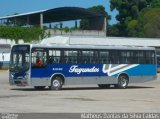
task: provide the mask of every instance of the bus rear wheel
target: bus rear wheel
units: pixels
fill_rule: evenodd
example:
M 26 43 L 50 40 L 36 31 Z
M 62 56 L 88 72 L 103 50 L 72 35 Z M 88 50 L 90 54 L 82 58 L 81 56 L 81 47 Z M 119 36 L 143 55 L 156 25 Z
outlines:
M 117 87 L 123 89 L 124 89 L 128 86 L 129 80 L 128 76 L 124 75 L 120 75 L 118 78 L 118 82 Z
M 61 77 L 54 77 L 51 82 L 51 84 L 50 89 L 53 90 L 61 90 L 61 89 L 63 85 L 63 81 Z

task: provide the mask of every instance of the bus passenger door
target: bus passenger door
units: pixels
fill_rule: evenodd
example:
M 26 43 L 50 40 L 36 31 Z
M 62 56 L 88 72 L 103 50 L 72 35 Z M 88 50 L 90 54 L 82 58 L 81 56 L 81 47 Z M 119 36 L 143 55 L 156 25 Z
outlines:
M 31 60 L 32 58 L 31 65 L 31 81 L 32 85 L 39 86 L 48 85 L 48 80 L 49 82 L 48 77 L 47 62 L 47 50 L 39 48 L 34 48 L 33 50 L 32 48 L 32 53 L 31 58 L 32 56 Z

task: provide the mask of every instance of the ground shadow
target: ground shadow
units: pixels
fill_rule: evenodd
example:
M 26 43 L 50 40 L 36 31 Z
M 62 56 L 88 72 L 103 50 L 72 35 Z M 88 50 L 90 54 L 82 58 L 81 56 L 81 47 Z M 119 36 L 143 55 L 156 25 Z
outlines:
M 102 89 L 98 87 L 64 87 L 66 88 L 62 88 L 61 91 L 68 91 L 73 90 L 71 91 L 82 90 L 121 90 L 119 88 L 113 87 L 108 88 L 104 89 Z M 50 89 L 48 88 L 44 88 L 46 89 L 39 90 L 32 88 L 13 88 L 10 90 L 23 91 L 50 91 Z M 148 89 L 155 88 L 155 87 L 141 86 L 129 86 L 125 89 L 123 90 L 127 90 L 130 89 L 128 90 L 133 89 Z

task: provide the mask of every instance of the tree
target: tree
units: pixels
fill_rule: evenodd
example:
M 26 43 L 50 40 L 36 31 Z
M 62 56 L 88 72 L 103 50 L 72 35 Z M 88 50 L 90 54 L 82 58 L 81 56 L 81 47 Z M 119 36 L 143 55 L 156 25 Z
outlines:
M 118 28 L 118 25 L 120 24 L 115 24 L 113 25 L 108 25 L 107 28 L 107 36 L 115 36 L 113 37 L 118 36 L 119 36 L 119 32 L 120 32 Z
M 90 24 L 88 19 L 82 19 L 80 22 L 80 29 L 85 30 L 89 30 L 90 26 L 89 28 Z
M 144 37 L 144 35 L 143 31 L 142 24 L 140 24 L 138 20 L 132 20 L 128 23 L 127 28 L 129 38 L 130 37 Z
M 117 26 L 117 28 L 120 32 L 119 31 L 119 36 L 134 36 L 139 35 L 137 36 L 142 36 L 142 34 L 143 34 L 141 30 L 138 25 L 140 25 L 138 20 L 141 12 L 142 11 L 147 8 L 151 8 L 160 7 L 160 0 L 110 0 L 110 6 L 111 10 L 113 10 L 115 9 L 119 11 L 119 13 L 116 17 L 116 18 L 119 22 Z M 140 32 L 142 33 L 136 33 L 137 32 L 135 31 Z
M 160 0 L 147 0 L 150 1 L 150 7 L 153 8 L 159 8 L 160 6 Z
M 160 8 L 153 8 L 151 9 L 147 9 L 143 12 L 140 14 L 139 23 L 140 24 L 142 24 L 142 29 L 145 37 L 159 37 L 160 39 L 160 21 L 159 23 L 160 19 Z
M 87 9 L 100 13 L 106 17 L 107 17 L 108 20 L 112 19 L 111 18 L 110 14 L 109 16 L 108 14 L 105 10 L 105 7 L 101 5 L 97 5 L 99 6 L 94 6 L 90 8 Z M 80 22 L 80 29 L 85 30 L 89 30 L 90 28 L 90 23 L 89 19 L 82 19 Z
M 100 13 L 106 17 L 109 17 L 110 19 L 110 17 L 106 11 L 105 12 L 105 7 L 101 5 L 97 5 L 99 6 L 94 6 L 87 9 L 92 10 L 96 12 Z
M 13 27 L 5 26 L 1 26 L 0 29 L 0 38 L 11 39 L 11 40 L 15 40 L 15 41 L 17 44 L 19 39 L 23 39 L 25 43 L 26 42 L 30 42 L 33 41 L 40 40 L 40 35 L 43 40 L 44 36 L 44 30 L 39 27 L 26 28 L 24 27 Z

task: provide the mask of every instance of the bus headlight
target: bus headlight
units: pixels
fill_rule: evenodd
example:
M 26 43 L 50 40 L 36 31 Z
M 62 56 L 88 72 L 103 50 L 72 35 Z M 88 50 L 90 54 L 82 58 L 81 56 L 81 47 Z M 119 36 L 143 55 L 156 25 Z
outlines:
M 24 79 L 28 79 L 29 75 L 27 72 L 26 75 L 25 74 Z
M 14 74 L 10 74 L 11 79 L 14 79 Z

